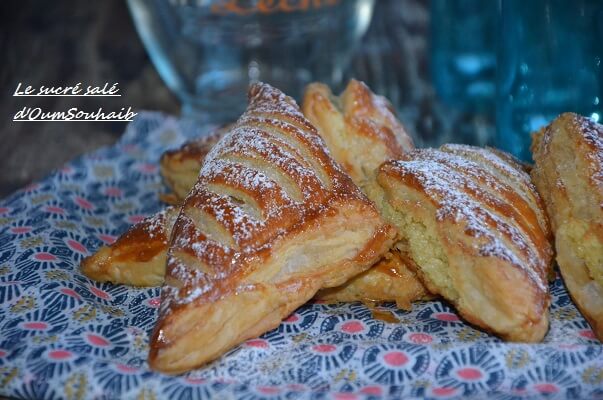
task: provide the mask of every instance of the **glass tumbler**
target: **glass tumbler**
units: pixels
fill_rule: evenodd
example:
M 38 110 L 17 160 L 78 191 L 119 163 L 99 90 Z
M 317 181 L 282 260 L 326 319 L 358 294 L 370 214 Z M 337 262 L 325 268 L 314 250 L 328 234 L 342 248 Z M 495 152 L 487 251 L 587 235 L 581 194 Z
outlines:
M 527 161 L 531 160 L 529 148 L 531 141 L 531 133 L 549 122 L 562 112 L 571 111 L 590 117 L 598 122 L 603 115 L 603 65 L 603 0 L 530 0 L 500 0 L 499 47 L 497 53 L 497 122 L 496 145 Z
M 167 85 L 183 103 L 183 115 L 214 123 L 228 122 L 237 118 L 245 108 L 247 89 L 250 83 L 258 81 L 268 82 L 299 100 L 306 83 L 321 81 L 332 86 L 337 90 L 341 88 L 343 73 L 352 55 L 355 46 L 367 28 L 371 18 L 374 0 L 128 0 L 128 4 L 139 34 L 156 68 Z

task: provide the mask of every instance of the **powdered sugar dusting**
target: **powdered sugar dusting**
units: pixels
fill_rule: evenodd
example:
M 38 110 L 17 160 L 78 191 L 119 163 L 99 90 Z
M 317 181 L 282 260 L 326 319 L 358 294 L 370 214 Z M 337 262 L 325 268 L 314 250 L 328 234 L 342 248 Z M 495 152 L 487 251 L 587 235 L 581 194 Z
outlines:
M 538 217 L 538 224 L 545 234 L 549 232 L 548 219 L 544 211 L 540 206 L 540 198 L 537 191 L 528 174 L 522 167 L 519 161 L 513 159 L 509 153 L 506 158 L 500 150 L 490 150 L 473 146 L 456 144 L 446 144 L 441 147 L 441 150 L 455 154 L 473 160 L 487 170 L 490 174 L 494 175 L 496 183 L 501 179 L 510 184 L 517 192 L 530 206 L 532 210 Z
M 463 223 L 465 227 L 465 233 L 477 239 L 474 243 L 480 255 L 497 257 L 507 261 L 522 269 L 541 290 L 545 291 L 547 286 L 543 274 L 544 269 L 537 255 L 527 241 L 529 239 L 513 225 L 508 223 L 478 200 L 472 197 L 467 193 L 474 192 L 481 196 L 488 196 L 488 194 L 475 185 L 467 176 L 456 171 L 440 161 L 444 159 L 464 169 L 479 169 L 479 165 L 455 155 L 434 150 L 423 150 L 412 153 L 412 160 L 391 162 L 390 165 L 401 175 L 411 175 L 418 180 L 426 194 L 437 202 L 437 208 L 436 218 L 440 220 L 451 219 L 457 223 Z M 503 233 L 499 236 L 496 232 Z
M 250 89 L 250 105 L 248 110 L 221 140 L 207 154 L 197 182 L 187 197 L 175 226 L 168 261 L 168 274 L 164 288 L 164 302 L 184 305 L 203 297 L 208 299 L 225 294 L 218 288 L 241 274 L 235 273 L 262 254 L 269 253 L 273 243 L 290 230 L 304 225 L 306 218 L 314 218 L 331 209 L 330 203 L 338 198 L 355 198 L 361 201 L 367 201 L 349 179 L 329 157 L 324 143 L 317 132 L 303 116 L 293 100 L 270 86 L 259 83 Z M 232 242 L 223 240 L 219 243 L 212 239 L 217 233 L 203 223 L 204 218 L 211 218 L 218 226 L 212 225 L 214 229 L 222 229 L 232 237 Z M 191 207 L 204 211 L 202 215 L 189 211 Z M 192 261 L 186 262 L 187 256 L 199 261 L 197 265 Z
M 482 158 L 486 160 L 497 169 L 501 171 L 507 176 L 511 177 L 518 181 L 525 183 L 529 183 L 529 178 L 526 174 L 510 165 L 494 153 L 486 149 L 467 145 L 457 144 L 447 144 L 441 147 L 443 151 L 449 151 L 458 155 L 474 153 L 477 154 Z
M 149 238 L 153 238 L 157 235 L 162 237 L 163 242 L 167 244 L 166 229 L 166 215 L 168 211 L 171 207 L 169 207 L 145 219 L 142 223 L 142 227 L 147 234 Z
M 576 114 L 572 114 L 571 122 L 575 133 L 580 135 L 590 148 L 586 155 L 589 160 L 590 176 L 594 184 L 598 186 L 600 191 L 603 191 L 603 125 L 596 123 L 590 119 Z

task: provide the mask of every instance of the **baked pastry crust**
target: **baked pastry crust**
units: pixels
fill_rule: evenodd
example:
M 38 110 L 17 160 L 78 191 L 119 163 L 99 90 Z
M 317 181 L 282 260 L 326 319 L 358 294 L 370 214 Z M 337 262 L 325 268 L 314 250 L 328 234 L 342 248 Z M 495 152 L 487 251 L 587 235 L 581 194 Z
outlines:
M 179 205 L 169 207 L 153 215 L 134 225 L 109 246 L 103 246 L 93 255 L 83 260 L 81 264 L 81 271 L 88 277 L 97 281 L 136 286 L 160 286 L 164 281 L 166 257 L 170 235 L 182 202 L 196 181 L 204 159 L 211 149 L 228 131 L 228 125 L 218 129 L 207 135 L 186 143 L 177 149 L 165 151 L 160 160 L 160 171 L 168 187 L 172 190 L 172 194 L 162 196 L 162 200 Z
M 523 171 L 515 169 L 502 158 L 487 150 L 465 146 L 445 146 L 440 150 L 428 149 L 411 151 L 404 156 L 404 160 L 387 162 L 379 169 L 378 182 L 382 190 L 382 200 L 376 202 L 386 220 L 397 227 L 401 238 L 394 246 L 413 261 L 418 275 L 430 291 L 441 295 L 454 304 L 465 319 L 508 340 L 531 342 L 540 341 L 547 331 L 549 297 L 546 276 L 551 264 L 552 251 L 546 230 L 546 217 L 530 199 L 538 196 L 529 183 L 529 176 Z M 518 181 L 526 184 L 529 196 L 514 188 Z
M 207 135 L 188 142 L 176 149 L 166 151 L 162 156 L 160 160 L 160 172 L 167 186 L 172 190 L 174 197 L 170 202 L 180 204 L 184 199 L 197 180 L 204 158 L 211 149 L 228 131 L 229 125 L 216 129 L 216 130 Z
M 574 113 L 564 113 L 533 136 L 532 151 L 535 164 L 531 174 L 534 182 L 543 198 L 553 226 L 557 256 L 557 262 L 569 292 L 582 313 L 589 322 L 599 340 L 603 340 L 603 126 Z
M 123 283 L 134 286 L 160 286 L 164 279 L 167 248 L 172 229 L 180 208 L 171 206 L 131 227 L 110 246 L 103 246 L 94 254 L 84 259 L 81 264 L 81 272 L 91 279 L 102 282 Z
M 414 149 L 412 140 L 396 117 L 392 106 L 384 97 L 376 95 L 363 83 L 352 79 L 339 97 L 335 97 L 328 86 L 320 83 L 309 84 L 306 89 L 302 106 L 303 113 L 318 129 L 333 157 L 365 193 L 369 192 L 367 185 L 375 183 L 375 171 L 384 161 L 401 158 L 405 152 Z
M 302 106 L 302 110 L 306 118 L 318 129 L 333 157 L 362 189 L 367 192 L 367 184 L 374 183 L 374 172 L 384 161 L 400 158 L 404 152 L 414 148 L 412 140 L 396 117 L 392 106 L 384 97 L 376 95 L 363 83 L 352 79 L 339 97 L 334 96 L 328 86 L 320 83 L 313 83 L 307 86 Z M 209 135 L 187 143 L 177 149 L 165 152 L 161 159 L 161 173 L 166 183 L 176 195 L 176 199 L 183 199 L 196 181 L 204 157 L 217 142 L 228 130 L 226 126 Z
M 186 198 L 174 227 L 168 257 L 159 316 L 151 341 L 149 364 L 154 370 L 176 373 L 192 369 L 216 358 L 235 345 L 275 327 L 289 314 L 312 297 L 319 288 L 337 286 L 373 265 L 391 246 L 395 231 L 382 220 L 375 208 L 331 158 L 315 128 L 305 119 L 292 99 L 266 84 L 251 86 L 249 107 L 230 131 L 208 154 L 196 184 Z
M 311 121 L 318 124 L 319 134 L 331 144 L 331 154 L 345 155 L 345 158 L 335 159 L 350 167 L 345 171 L 353 175 L 353 180 L 361 185 L 368 192 L 371 184 L 376 185 L 374 170 L 385 160 L 399 157 L 412 147 L 412 142 L 394 115 L 384 98 L 375 95 L 361 82 L 351 81 L 340 97 L 335 99 L 326 85 L 314 84 L 308 86 L 303 106 Z M 396 251 L 395 254 L 381 261 L 372 270 L 362 274 L 340 287 L 318 292 L 317 299 L 329 301 L 395 301 L 401 308 L 410 308 L 410 301 L 426 298 L 428 293 L 413 271 L 408 269 Z M 229 129 L 222 128 L 209 135 L 187 143 L 177 149 L 165 152 L 161 159 L 161 172 L 166 183 L 175 194 L 175 201 L 180 203 L 194 184 L 205 156 Z M 102 248 L 98 255 L 87 262 L 87 270 L 91 270 L 95 262 L 103 262 L 95 268 L 111 272 L 111 276 L 105 273 L 104 280 L 131 285 L 161 285 L 164 268 L 156 261 L 147 272 L 137 264 L 135 253 L 129 252 L 132 256 L 130 264 L 121 256 L 118 265 L 112 264 L 113 259 L 107 256 L 108 250 Z M 143 238 L 144 232 L 153 232 L 146 227 L 153 218 L 140 222 L 138 227 L 132 229 L 137 231 L 139 241 L 144 242 L 151 238 Z M 110 248 L 114 252 L 128 254 L 130 241 L 119 240 Z M 349 154 L 363 154 L 367 146 L 373 150 L 369 158 L 357 158 Z M 130 267 L 136 265 L 136 275 L 119 272 L 120 267 Z M 167 242 L 164 249 L 157 248 L 157 261 L 165 259 Z M 351 148 L 351 153 L 342 150 L 344 146 Z M 343 107 L 341 112 L 334 102 Z M 163 228 L 171 232 L 171 226 Z M 335 132 L 337 126 L 343 130 Z
M 376 170 L 386 160 L 402 158 L 404 153 L 414 148 L 412 141 L 395 115 L 390 104 L 384 97 L 373 94 L 365 84 L 352 79 L 339 97 L 334 96 L 328 86 L 318 83 L 309 84 L 306 89 L 302 109 L 306 117 L 316 126 L 334 158 L 352 178 L 371 200 L 376 184 Z M 413 271 L 409 270 L 397 251 L 392 253 L 368 271 L 337 288 L 320 291 L 317 295 L 318 299 L 329 301 L 395 301 L 401 308 L 410 309 L 410 302 L 424 298 L 428 293 Z
M 317 299 L 328 302 L 350 302 L 359 301 L 368 304 L 387 302 L 395 302 L 398 308 L 408 310 L 412 308 L 411 303 L 418 300 L 426 300 L 433 297 L 418 278 L 414 270 L 409 267 L 398 250 L 392 250 L 368 270 L 352 278 L 343 285 L 333 288 L 319 290 L 316 296 Z

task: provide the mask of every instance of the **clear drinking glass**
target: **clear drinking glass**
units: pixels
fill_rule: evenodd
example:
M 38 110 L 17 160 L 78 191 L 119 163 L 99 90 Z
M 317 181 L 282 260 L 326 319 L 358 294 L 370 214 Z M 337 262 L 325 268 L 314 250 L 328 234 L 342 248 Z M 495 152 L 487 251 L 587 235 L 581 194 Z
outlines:
M 299 100 L 305 85 L 313 81 L 321 81 L 339 89 L 344 71 L 355 47 L 370 22 L 374 0 L 127 0 L 139 34 L 155 66 L 170 89 L 174 91 L 183 103 L 183 114 L 211 122 L 224 122 L 235 119 L 245 108 L 247 87 L 252 82 L 260 80 L 270 83 Z
M 603 115 L 603 10 L 603 0 L 530 0 L 500 0 L 500 36 L 498 52 L 497 81 L 497 125 L 496 142 L 497 146 L 525 160 L 530 160 L 530 133 L 545 125 L 562 112 L 573 111 L 599 121 Z

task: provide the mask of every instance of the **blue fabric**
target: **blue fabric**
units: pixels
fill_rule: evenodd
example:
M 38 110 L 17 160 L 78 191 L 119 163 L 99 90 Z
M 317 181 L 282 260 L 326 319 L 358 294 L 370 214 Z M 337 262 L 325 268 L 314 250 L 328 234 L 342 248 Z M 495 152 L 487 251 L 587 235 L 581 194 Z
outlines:
M 397 310 L 393 304 L 380 307 L 401 321 L 393 325 L 373 318 L 370 309 L 358 303 L 344 304 L 307 303 L 288 318 L 278 328 L 240 346 L 204 368 L 177 377 L 150 372 L 146 362 L 149 337 L 156 318 L 159 288 L 140 289 L 93 282 L 80 274 L 78 266 L 82 258 L 114 239 L 132 224 L 162 208 L 157 194 L 165 190 L 157 169 L 160 153 L 208 130 L 157 113 L 142 113 L 128 128 L 119 143 L 73 161 L 40 182 L 19 191 L 0 202 L 0 395 L 22 398 L 67 399 L 94 398 L 192 399 L 199 398 L 282 398 L 343 399 L 388 397 L 451 398 L 466 396 L 497 399 L 548 398 L 587 398 L 603 396 L 603 348 L 571 301 L 560 279 L 552 283 L 551 329 L 542 344 L 531 345 L 506 343 L 461 321 L 450 306 L 440 301 L 416 303 L 412 312 Z

